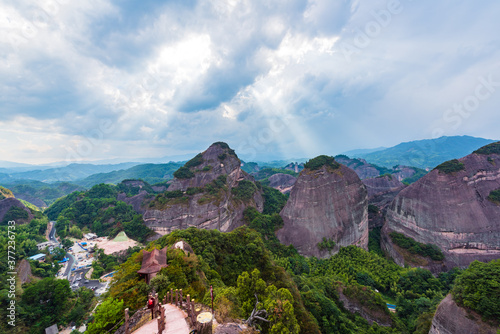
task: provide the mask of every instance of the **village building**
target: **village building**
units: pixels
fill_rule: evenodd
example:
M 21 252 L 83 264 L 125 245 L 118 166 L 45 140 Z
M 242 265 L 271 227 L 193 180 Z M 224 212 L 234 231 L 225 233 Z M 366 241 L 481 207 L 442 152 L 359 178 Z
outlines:
M 160 250 L 158 249 L 154 249 L 150 252 L 143 250 L 143 257 L 141 269 L 137 272 L 145 278 L 147 284 L 149 284 L 152 278 L 154 278 L 159 271 L 163 268 L 168 267 L 167 260 L 167 247 Z
M 28 258 L 31 260 L 42 262 L 46 261 L 45 260 L 45 256 L 47 255 L 40 253 L 42 254 L 37 254 L 30 257 Z

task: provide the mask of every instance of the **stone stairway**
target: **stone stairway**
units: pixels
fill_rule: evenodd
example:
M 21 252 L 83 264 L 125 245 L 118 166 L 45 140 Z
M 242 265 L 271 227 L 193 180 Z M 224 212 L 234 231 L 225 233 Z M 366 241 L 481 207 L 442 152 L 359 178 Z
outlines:
M 163 334 L 189 334 L 189 327 L 185 319 L 187 316 L 187 314 L 178 308 L 173 305 L 169 304 L 163 305 L 165 312 L 165 316 L 166 328 Z M 144 325 L 140 328 L 134 331 L 132 334 L 158 334 L 158 326 L 157 319 L 155 319 L 150 321 Z

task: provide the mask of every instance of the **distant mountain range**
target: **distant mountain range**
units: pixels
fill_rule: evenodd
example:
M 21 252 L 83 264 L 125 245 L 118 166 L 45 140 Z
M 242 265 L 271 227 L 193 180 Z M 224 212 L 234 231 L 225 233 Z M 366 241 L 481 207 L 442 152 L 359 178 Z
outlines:
M 449 137 L 441 137 L 436 139 L 420 140 L 402 143 L 396 146 L 372 152 L 354 154 L 348 157 L 362 158 L 371 163 L 388 168 L 398 165 L 410 166 L 425 169 L 431 169 L 446 161 L 463 157 L 471 153 L 475 150 L 481 147 L 496 141 L 497 140 L 493 140 L 468 136 L 453 136 Z

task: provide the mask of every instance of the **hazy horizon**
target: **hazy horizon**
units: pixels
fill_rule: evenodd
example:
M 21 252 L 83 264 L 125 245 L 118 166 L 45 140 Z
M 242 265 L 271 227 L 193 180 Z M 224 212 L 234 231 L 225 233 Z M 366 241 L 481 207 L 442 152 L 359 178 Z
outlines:
M 96 0 L 91 3 L 54 2 L 49 5 L 7 0 L 0 4 L 0 113 L 0 160 L 32 164 L 120 159 L 127 160 L 187 155 L 205 150 L 212 142 L 225 141 L 245 160 L 274 160 L 340 153 L 351 150 L 393 146 L 402 142 L 456 135 L 498 139 L 500 95 L 500 23 L 496 18 L 500 3 L 493 1 L 470 3 L 419 1 L 344 1 L 296 0 L 282 3 L 248 2 L 237 0 L 199 1 L 143 1 L 139 4 L 131 1 Z

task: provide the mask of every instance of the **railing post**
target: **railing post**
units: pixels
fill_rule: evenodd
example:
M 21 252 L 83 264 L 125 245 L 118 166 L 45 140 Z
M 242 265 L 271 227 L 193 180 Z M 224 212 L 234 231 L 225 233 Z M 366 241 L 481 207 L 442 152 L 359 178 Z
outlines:
M 125 311 L 125 334 L 130 334 L 129 331 L 129 308 L 126 308 Z
M 173 289 L 170 289 L 170 299 L 171 297 L 170 303 L 173 304 L 174 297 L 173 293 Z
M 176 294 L 176 297 L 175 306 L 178 306 L 179 298 L 179 290 L 177 289 L 175 290 Z
M 182 308 L 183 304 L 183 296 L 182 289 L 180 289 L 179 294 L 180 292 L 180 296 L 179 300 L 180 298 L 179 308 Z

